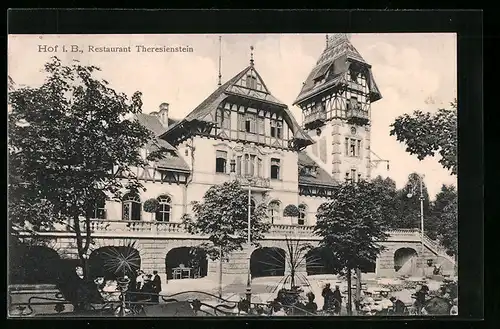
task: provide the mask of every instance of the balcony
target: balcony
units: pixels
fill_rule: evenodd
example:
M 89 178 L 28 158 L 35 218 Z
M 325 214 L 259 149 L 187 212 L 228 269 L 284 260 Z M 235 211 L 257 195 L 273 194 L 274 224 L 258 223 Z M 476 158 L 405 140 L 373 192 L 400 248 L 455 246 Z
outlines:
M 327 118 L 326 113 L 322 111 L 318 112 L 314 112 L 306 116 L 304 120 L 304 127 L 307 129 L 314 129 L 321 126 L 326 122 Z
M 347 110 L 347 119 L 348 123 L 351 123 L 360 125 L 364 125 L 368 124 L 369 120 L 369 115 L 368 111 L 362 110 L 362 109 L 358 107 L 359 108 L 352 108 Z
M 106 220 L 94 219 L 90 221 L 91 232 L 97 235 L 118 235 L 132 238 L 136 236 L 153 235 L 163 235 L 177 237 L 188 238 L 193 237 L 184 228 L 183 224 L 178 222 L 135 221 L 117 220 Z M 274 224 L 266 235 L 269 238 L 278 238 L 282 239 L 286 237 L 292 238 L 293 237 L 319 239 L 313 235 L 314 226 L 289 225 L 285 224 Z M 82 231 L 85 230 L 85 225 L 82 225 Z M 198 236 L 197 238 L 202 238 Z
M 255 188 L 270 189 L 270 179 L 268 178 L 257 177 L 251 176 L 244 176 L 238 175 L 237 174 L 236 179 L 241 185 L 246 186 L 250 186 Z

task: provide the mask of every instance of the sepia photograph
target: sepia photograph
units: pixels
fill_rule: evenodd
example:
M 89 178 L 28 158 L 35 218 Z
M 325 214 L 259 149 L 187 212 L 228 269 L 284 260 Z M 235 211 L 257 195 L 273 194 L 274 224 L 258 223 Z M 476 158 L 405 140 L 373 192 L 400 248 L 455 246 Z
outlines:
M 458 315 L 457 64 L 457 33 L 357 33 L 285 34 L 8 34 L 8 56 L 8 314 L 9 318 L 68 317 L 318 317 L 443 316 Z

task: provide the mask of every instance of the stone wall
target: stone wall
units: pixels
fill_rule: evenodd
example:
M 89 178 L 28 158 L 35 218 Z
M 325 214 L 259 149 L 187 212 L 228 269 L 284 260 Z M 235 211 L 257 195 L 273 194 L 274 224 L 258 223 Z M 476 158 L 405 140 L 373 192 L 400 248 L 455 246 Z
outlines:
M 135 245 L 141 258 L 141 268 L 150 273 L 156 269 L 166 282 L 166 267 L 165 262 L 167 253 L 175 248 L 184 247 L 195 247 L 206 241 L 200 238 L 179 236 L 154 236 L 128 238 L 114 237 L 94 237 L 94 242 L 91 246 L 89 253 L 106 246 L 121 246 L 131 241 L 135 241 Z M 383 243 L 385 249 L 378 258 L 376 264 L 376 272 L 378 276 L 390 277 L 398 275 L 394 268 L 394 253 L 401 248 L 413 248 L 418 255 L 417 266 L 421 269 L 421 244 L 417 241 L 399 241 L 391 239 Z M 223 262 L 222 271 L 226 282 L 237 281 L 246 282 L 248 267 L 248 256 L 256 249 L 253 245 L 250 250 L 246 249 L 234 252 L 230 256 L 230 261 Z M 70 234 L 55 236 L 49 247 L 57 251 L 62 258 L 69 259 L 78 259 L 75 240 Z M 270 237 L 260 242 L 262 247 L 275 247 L 283 249 L 287 254 L 287 245 L 284 237 Z M 443 264 L 444 269 L 453 269 L 453 265 L 443 258 L 438 256 L 426 247 L 423 259 L 427 263 L 427 259 L 433 259 L 434 263 Z M 207 277 L 218 281 L 219 269 L 219 261 L 208 260 Z M 320 241 L 316 238 L 309 239 L 304 237 L 302 241 L 317 246 Z M 298 272 L 306 274 L 306 266 L 305 261 Z M 289 272 L 287 261 L 285 261 L 285 271 Z M 432 272 L 432 266 L 428 270 Z

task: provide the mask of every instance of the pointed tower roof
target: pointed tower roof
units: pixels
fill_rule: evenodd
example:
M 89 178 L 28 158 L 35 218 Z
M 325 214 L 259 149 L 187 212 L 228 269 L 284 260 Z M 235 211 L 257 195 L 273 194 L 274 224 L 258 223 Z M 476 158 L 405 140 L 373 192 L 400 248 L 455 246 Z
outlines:
M 307 133 L 301 128 L 286 105 L 271 94 L 260 75 L 255 68 L 252 57 L 250 65 L 219 87 L 199 105 L 187 115 L 184 119 L 169 127 L 160 137 L 165 138 L 171 133 L 189 122 L 196 121 L 203 121 L 212 122 L 211 114 L 219 105 L 222 101 L 231 96 L 241 97 L 241 98 L 264 103 L 282 109 L 285 113 L 284 118 L 292 129 L 295 139 L 302 140 L 307 146 L 314 143 Z M 250 86 L 246 80 L 251 78 L 256 80 Z
M 363 58 L 351 43 L 349 35 L 344 33 L 338 33 L 327 37 L 325 49 L 304 83 L 302 88 L 293 105 L 295 105 L 337 84 L 341 83 L 344 74 L 352 64 L 356 64 L 365 68 L 368 72 L 368 80 L 371 96 L 371 101 L 373 102 L 381 98 L 380 92 L 373 78 L 371 67 Z

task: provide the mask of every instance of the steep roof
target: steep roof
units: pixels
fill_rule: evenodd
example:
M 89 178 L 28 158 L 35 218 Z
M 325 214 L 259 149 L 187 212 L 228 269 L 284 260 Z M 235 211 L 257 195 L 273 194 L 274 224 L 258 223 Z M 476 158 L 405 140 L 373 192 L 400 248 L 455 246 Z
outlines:
M 336 186 L 339 184 L 323 169 L 311 158 L 307 155 L 305 151 L 301 151 L 298 155 L 299 175 L 299 184 L 307 184 L 325 186 Z M 301 169 L 301 167 L 314 167 L 316 172 L 315 176 L 304 173 Z
M 157 137 L 161 134 L 166 130 L 161 123 L 158 117 L 142 113 L 139 113 L 135 115 L 139 123 L 145 127 L 155 135 L 155 139 L 147 144 L 146 147 L 149 151 L 155 149 L 157 145 L 166 149 L 170 151 L 170 154 L 161 159 L 155 162 L 158 167 L 170 169 L 184 170 L 185 171 L 190 169 L 186 162 L 178 155 L 176 148 L 166 141 Z
M 204 121 L 211 120 L 207 118 L 219 105 L 223 101 L 228 97 L 232 95 L 273 105 L 283 109 L 286 114 L 284 118 L 291 128 L 294 135 L 294 138 L 307 141 L 308 144 L 312 144 L 313 142 L 306 132 L 305 133 L 295 119 L 293 115 L 286 105 L 271 94 L 260 75 L 252 64 L 250 65 L 225 83 L 220 86 L 183 119 L 168 128 L 160 137 L 164 138 L 171 132 L 177 129 L 185 123 L 196 120 Z M 256 83 L 259 87 L 259 90 L 252 88 L 246 88 L 243 82 L 248 72 L 251 73 L 256 77 Z
M 365 67 L 368 72 L 368 80 L 372 102 L 381 98 L 380 92 L 375 82 L 371 70 L 371 66 L 363 58 L 351 43 L 348 36 L 344 33 L 331 35 L 328 40 L 327 45 L 316 64 L 305 81 L 301 90 L 294 103 L 294 105 L 299 103 L 312 96 L 336 84 L 341 82 L 342 78 L 349 68 L 351 63 L 355 62 Z

